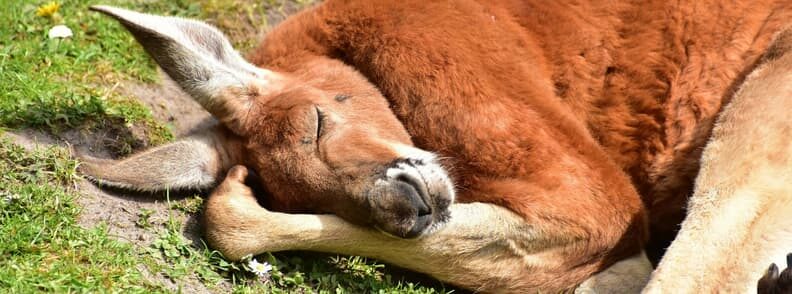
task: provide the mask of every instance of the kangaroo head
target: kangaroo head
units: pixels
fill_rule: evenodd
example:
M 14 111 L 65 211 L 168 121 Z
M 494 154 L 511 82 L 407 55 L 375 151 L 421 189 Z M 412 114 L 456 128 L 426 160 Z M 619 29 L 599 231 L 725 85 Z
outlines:
M 433 154 L 414 147 L 405 129 L 388 107 L 388 103 L 378 90 L 354 69 L 329 58 L 317 57 L 300 65 L 297 70 L 282 72 L 259 68 L 245 61 L 233 48 L 221 32 L 202 22 L 180 18 L 149 15 L 106 6 L 91 7 L 121 22 L 168 75 L 226 127 L 239 142 L 224 152 L 257 172 L 269 194 L 268 203 L 275 210 L 300 212 L 333 213 L 354 223 L 373 226 L 387 233 L 403 238 L 416 237 L 448 219 L 448 207 L 454 198 L 453 186 L 446 173 Z

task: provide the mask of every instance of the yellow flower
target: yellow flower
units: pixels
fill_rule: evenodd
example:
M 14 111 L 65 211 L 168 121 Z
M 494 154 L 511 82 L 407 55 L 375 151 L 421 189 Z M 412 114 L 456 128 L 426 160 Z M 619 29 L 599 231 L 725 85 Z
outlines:
M 51 17 L 57 13 L 59 9 L 60 5 L 58 2 L 51 2 L 49 3 L 41 6 L 37 8 L 36 14 L 37 16 L 46 17 Z

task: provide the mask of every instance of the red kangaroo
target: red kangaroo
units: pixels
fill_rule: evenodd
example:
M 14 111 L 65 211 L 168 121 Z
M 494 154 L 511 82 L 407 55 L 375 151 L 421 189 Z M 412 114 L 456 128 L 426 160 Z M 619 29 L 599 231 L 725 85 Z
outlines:
M 648 252 L 656 260 L 675 234 L 698 167 L 699 157 L 720 107 L 768 45 L 771 36 L 792 18 L 790 1 L 756 1 L 726 4 L 712 0 L 685 3 L 662 1 L 472 1 L 358 1 L 328 0 L 291 17 L 267 35 L 245 61 L 217 29 L 197 21 L 149 15 L 103 6 L 92 8 L 118 19 L 137 39 L 163 70 L 222 123 L 218 129 L 117 161 L 88 159 L 82 170 L 100 183 L 143 190 L 216 187 L 206 204 L 207 241 L 231 259 L 267 251 L 303 249 L 369 256 L 428 274 L 461 287 L 488 292 L 556 291 L 573 288 L 589 278 L 584 287 L 610 283 L 618 287 L 641 287 L 646 277 L 616 279 L 591 277 L 618 262 L 641 253 L 650 234 Z M 244 182 L 251 169 L 268 192 L 262 208 Z

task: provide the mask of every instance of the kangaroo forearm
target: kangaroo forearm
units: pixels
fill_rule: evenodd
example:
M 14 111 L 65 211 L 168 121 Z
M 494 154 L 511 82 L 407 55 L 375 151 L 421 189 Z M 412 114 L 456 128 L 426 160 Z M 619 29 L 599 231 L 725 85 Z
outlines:
M 309 250 L 372 257 L 416 271 L 423 272 L 448 283 L 488 292 L 512 292 L 561 291 L 578 284 L 609 265 L 587 255 L 602 254 L 611 246 L 587 246 L 587 239 L 569 243 L 561 235 L 568 230 L 562 225 L 538 219 L 531 221 L 501 206 L 485 203 L 457 203 L 450 207 L 451 219 L 436 231 L 414 239 L 393 238 L 376 230 L 351 224 L 333 215 L 286 214 L 268 211 L 259 205 L 251 189 L 243 184 L 246 173 L 244 168 L 232 168 L 227 177 L 207 200 L 204 218 L 208 243 L 230 259 L 237 260 L 247 255 L 273 251 L 292 250 Z M 637 261 L 614 267 L 615 273 L 592 280 L 587 289 L 617 285 L 635 281 L 631 287 L 642 285 L 647 272 L 646 258 L 638 257 Z M 629 271 L 629 279 L 612 277 L 624 276 Z M 578 262 L 581 257 L 588 262 Z
M 308 215 L 275 213 L 269 212 L 259 217 L 252 215 L 247 220 L 260 219 L 250 236 L 257 236 L 254 254 L 271 251 L 290 250 L 309 250 L 371 257 L 430 275 L 448 283 L 484 291 L 517 292 L 533 289 L 550 289 L 557 285 L 540 284 L 550 280 L 548 269 L 556 269 L 563 260 L 553 249 L 542 245 L 551 243 L 537 235 L 523 219 L 510 211 L 494 205 L 480 203 L 454 204 L 451 209 L 452 219 L 438 231 L 416 239 L 396 239 L 375 230 L 353 225 L 333 215 Z
M 537 252 L 539 248 L 537 242 L 540 238 L 533 233 L 529 225 L 524 223 L 520 217 L 509 211 L 493 205 L 480 203 L 456 204 L 451 207 L 451 220 L 436 232 L 414 239 L 401 239 L 388 236 L 378 231 L 351 225 L 334 216 L 328 215 L 316 216 L 323 226 L 318 230 L 311 229 L 306 232 L 315 235 L 306 243 L 304 249 L 334 252 L 348 254 L 363 254 L 383 259 L 405 266 L 426 266 L 427 261 L 411 257 L 417 250 L 428 254 L 424 256 L 435 259 L 431 262 L 438 262 L 452 256 L 468 256 L 468 260 L 456 260 L 455 263 L 475 263 L 476 259 L 484 258 L 491 262 L 493 253 L 487 250 L 498 248 L 498 254 L 516 258 L 515 267 L 526 267 L 525 260 L 519 261 L 528 254 Z M 303 221 L 303 216 L 297 216 Z
M 499 206 L 481 203 L 453 204 L 451 221 L 438 231 L 426 236 L 415 239 L 401 239 L 390 237 L 376 230 L 353 225 L 333 215 L 314 215 L 275 213 L 262 210 L 241 219 L 257 223 L 242 230 L 223 231 L 226 241 L 232 232 L 245 231 L 250 234 L 239 238 L 255 241 L 255 245 L 248 245 L 247 249 L 238 248 L 239 256 L 280 250 L 306 250 L 372 257 L 385 262 L 428 274 L 447 283 L 487 292 L 506 292 L 523 293 L 529 291 L 564 290 L 564 285 L 575 284 L 596 272 L 593 266 L 582 271 L 577 267 L 573 272 L 566 268 L 563 252 L 569 248 L 555 244 L 552 234 L 540 235 L 523 218 Z M 639 255 L 614 268 L 615 273 L 604 272 L 591 279 L 587 289 L 621 289 L 625 287 L 638 288 L 643 285 L 651 268 L 644 255 Z M 236 246 L 247 243 L 241 240 L 232 243 Z M 565 279 L 579 279 L 574 284 Z M 564 280 L 560 279 L 561 274 L 565 274 Z
M 502 207 L 507 207 L 522 217 L 536 232 L 540 232 L 544 241 L 552 243 L 544 245 L 565 249 L 566 260 L 569 264 L 592 265 L 599 263 L 611 263 L 639 252 L 646 239 L 646 214 L 640 199 L 622 174 L 620 178 L 613 177 L 609 183 L 598 179 L 602 175 L 580 168 L 568 168 L 573 174 L 567 173 L 562 177 L 540 180 L 528 179 L 524 180 L 506 179 L 495 180 L 479 185 L 480 190 L 468 192 L 484 202 L 491 201 Z

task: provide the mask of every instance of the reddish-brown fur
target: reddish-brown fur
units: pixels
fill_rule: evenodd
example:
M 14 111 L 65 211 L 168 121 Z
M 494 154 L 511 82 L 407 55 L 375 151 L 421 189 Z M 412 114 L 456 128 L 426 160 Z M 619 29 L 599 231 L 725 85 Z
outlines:
M 225 142 L 215 135 L 199 142 L 175 144 L 117 163 L 114 167 L 148 166 L 152 158 L 173 157 L 188 171 L 202 176 L 203 158 L 215 163 L 212 172 L 221 172 L 229 163 L 246 165 L 258 173 L 269 192 L 269 209 L 291 212 L 330 212 L 356 224 L 392 225 L 389 232 L 411 237 L 418 217 L 429 215 L 441 226 L 453 195 L 446 178 L 444 188 L 422 201 L 415 198 L 422 185 L 411 185 L 412 193 L 370 191 L 384 167 L 408 153 L 401 149 L 411 143 L 447 158 L 457 186 L 457 201 L 493 203 L 515 212 L 523 222 L 502 222 L 506 210 L 493 217 L 503 225 L 492 231 L 525 232 L 518 237 L 488 239 L 526 265 L 503 282 L 485 279 L 489 287 L 566 290 L 617 261 L 641 251 L 650 233 L 649 253 L 658 259 L 684 215 L 683 207 L 697 172 L 700 152 L 720 108 L 766 48 L 771 36 L 792 18 L 792 1 L 732 3 L 710 0 L 681 3 L 662 1 L 571 1 L 463 0 L 442 2 L 418 0 L 380 1 L 329 0 L 291 18 L 270 33 L 249 60 L 268 71 L 259 71 L 224 54 L 222 35 L 190 34 L 197 24 L 181 24 L 186 30 L 165 30 L 157 25 L 181 22 L 106 8 L 95 8 L 121 20 L 168 73 L 220 120 L 239 142 Z M 215 224 L 239 222 L 240 216 L 220 217 L 235 207 L 221 205 L 233 195 L 222 195 L 211 200 Z M 240 239 L 219 236 L 241 228 L 216 225 L 209 239 L 216 245 L 235 245 Z M 179 149 L 206 148 L 207 141 L 222 145 L 197 160 L 181 160 Z M 321 108 L 337 118 L 327 120 L 327 136 L 320 135 Z M 210 175 L 183 182 L 209 185 L 214 178 Z M 123 177 L 112 176 L 106 182 L 129 186 Z M 211 159 L 227 153 L 236 154 L 231 161 Z M 200 63 L 209 57 L 230 67 Z M 263 209 L 250 206 L 251 215 L 264 216 Z M 420 201 L 435 209 L 419 211 Z M 244 243 L 234 253 L 251 251 Z M 160 175 L 159 171 L 140 178 L 147 179 Z M 334 99 L 339 94 L 352 98 Z M 382 96 L 390 103 L 391 114 Z
M 698 168 L 698 157 L 719 108 L 767 45 L 771 35 L 792 18 L 792 4 L 788 1 L 751 1 L 728 3 L 718 1 L 669 2 L 665 1 L 419 1 L 330 1 L 296 15 L 275 29 L 248 58 L 255 64 L 282 72 L 304 72 L 303 64 L 337 58 L 359 70 L 385 95 L 417 146 L 451 158 L 461 202 L 481 201 L 503 205 L 524 216 L 527 222 L 574 240 L 584 240 L 579 247 L 591 249 L 570 255 L 564 268 L 587 264 L 579 273 L 564 273 L 572 281 L 639 249 L 645 236 L 643 209 L 632 186 L 636 187 L 650 212 L 655 254 L 673 237 Z M 615 247 L 606 259 L 601 256 L 606 248 Z

